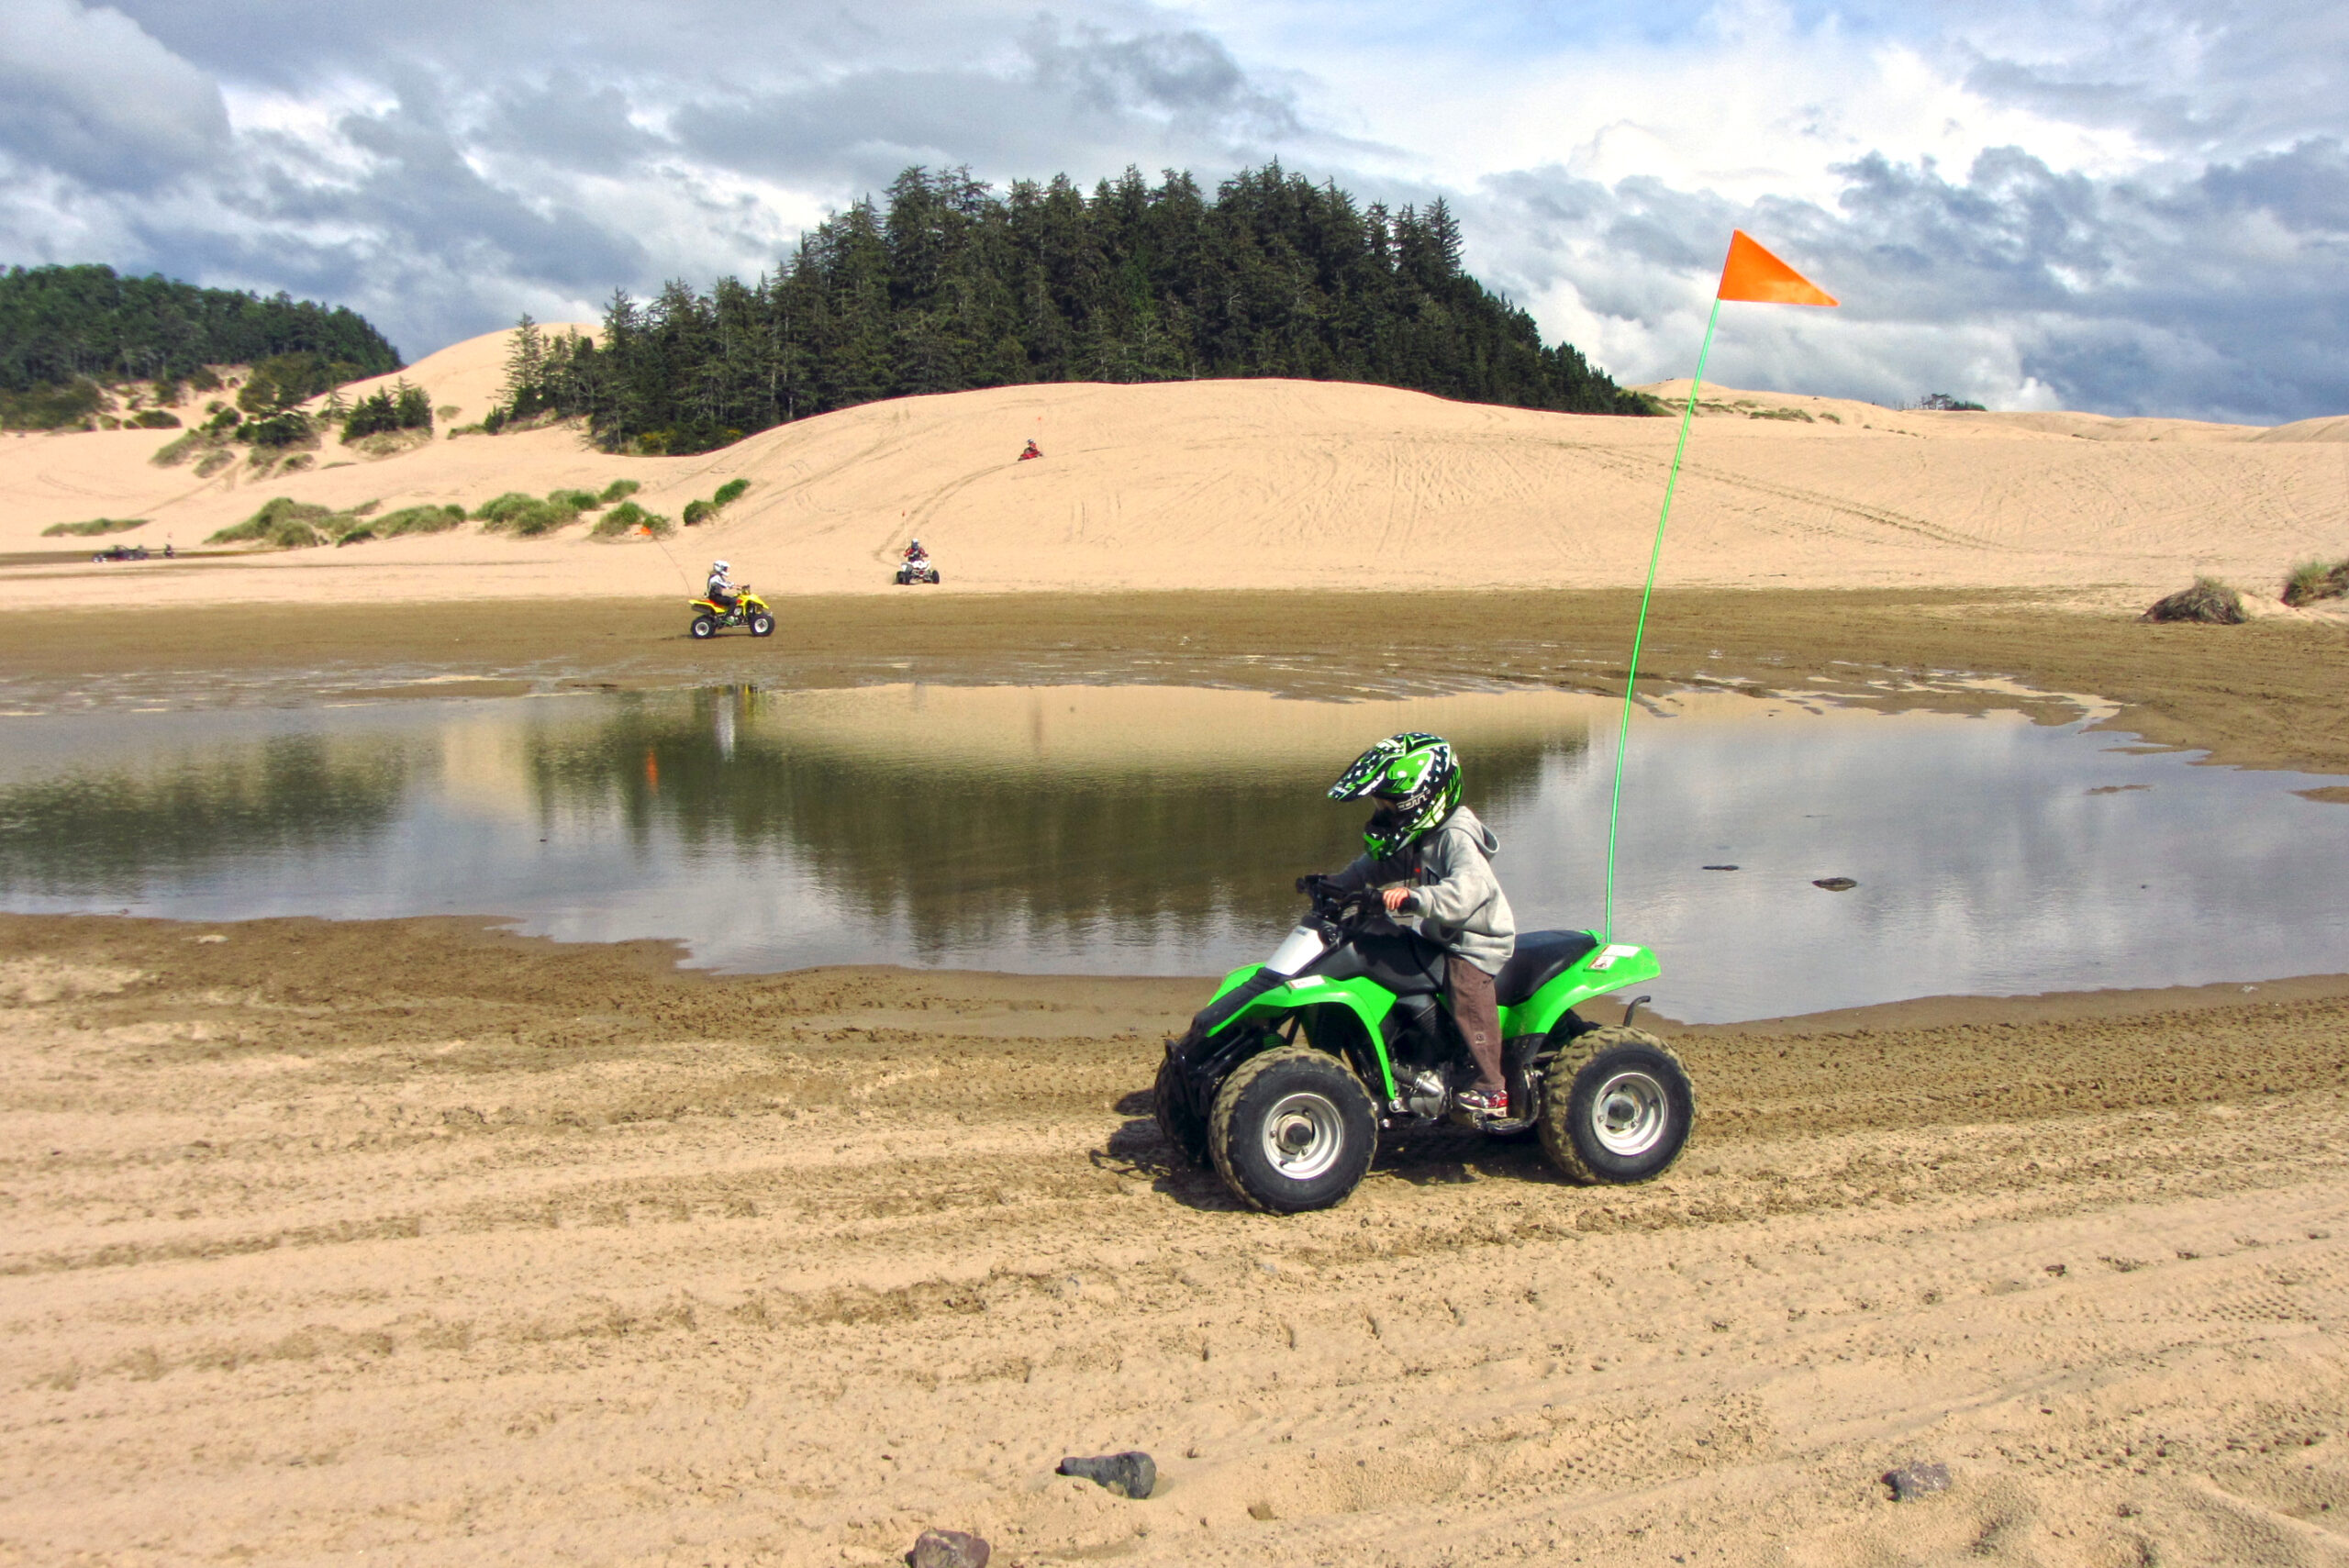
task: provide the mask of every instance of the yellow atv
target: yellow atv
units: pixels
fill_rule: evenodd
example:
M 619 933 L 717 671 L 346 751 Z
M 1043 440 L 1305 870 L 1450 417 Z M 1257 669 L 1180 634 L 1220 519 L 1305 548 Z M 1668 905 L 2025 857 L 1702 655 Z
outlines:
M 688 630 L 695 639 L 710 639 L 722 628 L 733 627 L 745 628 L 752 637 L 765 638 L 775 630 L 775 620 L 766 603 L 745 585 L 739 589 L 729 608 L 707 596 L 690 601 L 695 615 Z

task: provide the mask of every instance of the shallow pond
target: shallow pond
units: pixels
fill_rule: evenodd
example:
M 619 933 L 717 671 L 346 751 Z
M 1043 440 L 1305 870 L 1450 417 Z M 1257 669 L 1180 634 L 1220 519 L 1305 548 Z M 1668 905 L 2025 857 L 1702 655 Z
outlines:
M 1263 956 L 1294 913 L 1293 877 L 1343 862 L 1364 809 L 1326 803 L 1321 791 L 1363 744 L 1400 728 L 1448 734 L 1468 762 L 1468 796 L 1502 839 L 1499 868 L 1524 929 L 1598 922 L 1615 708 L 1598 698 L 1525 692 L 1332 704 L 1183 687 L 898 687 L 776 694 L 737 689 L 311 709 L 0 719 L 0 905 L 17 911 L 118 911 L 197 919 L 494 913 L 561 939 L 678 938 L 699 964 L 737 971 L 870 962 L 1039 972 L 1205 974 Z M 2200 766 L 2079 723 L 2033 723 L 2019 712 L 1887 714 L 1776 699 L 1687 695 L 1638 716 L 1627 764 L 1617 932 L 1660 951 L 1656 1006 L 1689 1021 L 1747 1018 L 1925 995 L 2210 983 L 2349 969 L 2349 808 L 2294 795 L 2325 779 Z

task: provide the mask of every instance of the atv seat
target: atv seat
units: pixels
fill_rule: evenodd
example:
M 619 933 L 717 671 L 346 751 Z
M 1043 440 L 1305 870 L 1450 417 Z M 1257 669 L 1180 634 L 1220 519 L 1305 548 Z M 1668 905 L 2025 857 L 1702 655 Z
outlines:
M 1597 936 L 1587 931 L 1542 930 L 1519 934 L 1513 956 L 1506 962 L 1496 980 L 1496 1000 L 1501 1006 L 1520 1005 L 1548 982 L 1580 961 L 1598 945 Z

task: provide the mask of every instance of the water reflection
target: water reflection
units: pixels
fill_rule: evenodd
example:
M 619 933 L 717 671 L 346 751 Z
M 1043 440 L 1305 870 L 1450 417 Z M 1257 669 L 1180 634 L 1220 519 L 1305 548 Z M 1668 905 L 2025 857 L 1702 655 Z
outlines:
M 669 702 L 636 701 L 600 727 L 533 729 L 524 744 L 529 786 L 548 820 L 609 813 L 640 850 L 667 840 L 704 863 L 759 858 L 781 849 L 852 919 L 869 926 L 901 921 L 916 951 L 933 960 L 1019 938 L 1075 945 L 1096 929 L 1189 930 L 1218 921 L 1277 922 L 1292 911 L 1291 880 L 1300 872 L 1333 866 L 1352 853 L 1353 815 L 1332 810 L 1322 793 L 1354 749 L 1387 730 L 1363 725 L 1431 721 L 1431 706 L 1475 741 L 1474 776 L 1482 796 L 1506 801 L 1532 794 L 1544 759 L 1584 747 L 1583 714 L 1482 714 L 1477 701 L 1393 706 L 1398 712 L 1350 711 L 1339 735 L 1324 720 L 1267 743 L 1258 725 L 1176 726 L 1094 692 L 995 692 L 940 701 L 912 690 L 848 695 L 838 700 L 728 691 L 695 693 L 688 712 Z
M 1328 780 L 1369 739 L 1408 726 L 1447 733 L 1469 759 L 1469 795 L 1504 840 L 1500 867 L 1523 925 L 1590 925 L 1598 919 L 1613 714 L 1593 699 L 1521 692 L 1347 705 L 1183 688 L 898 688 L 773 694 L 740 690 L 321 709 L 7 720 L 0 757 L 0 904 L 21 910 L 120 909 L 200 918 L 484 912 L 565 939 L 682 938 L 698 962 L 740 970 L 875 961 L 1061 972 L 1208 973 L 1255 956 L 1293 910 L 1292 877 L 1349 856 L 1363 810 L 1325 802 Z M 1628 763 L 1619 929 L 1663 952 L 1658 1004 L 1687 1018 L 1752 1017 L 1924 995 L 2176 984 L 2349 969 L 2349 918 L 2336 892 L 2349 865 L 2349 809 L 2294 798 L 2307 777 L 2237 773 L 2120 749 L 2114 737 L 2016 716 L 1881 715 L 1689 695 L 1639 721 Z M 1810 885 L 1836 874 L 1860 883 L 1842 895 Z
M 255 856 L 287 852 L 339 854 L 379 833 L 399 810 L 411 779 L 406 749 L 382 745 L 336 746 L 315 736 L 284 736 L 156 770 L 73 773 L 35 778 L 0 789 L 0 886 L 52 896 L 95 894 L 106 898 L 136 895 L 156 878 L 197 876 Z

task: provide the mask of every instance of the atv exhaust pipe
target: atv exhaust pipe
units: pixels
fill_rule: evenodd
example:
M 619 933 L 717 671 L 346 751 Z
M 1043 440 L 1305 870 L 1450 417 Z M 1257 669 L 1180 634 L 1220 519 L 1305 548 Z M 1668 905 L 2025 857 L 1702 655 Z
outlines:
M 1630 1027 L 1638 1007 L 1652 1001 L 1652 996 L 1644 995 L 1631 1000 L 1627 1006 L 1622 1021 L 1622 1027 Z

